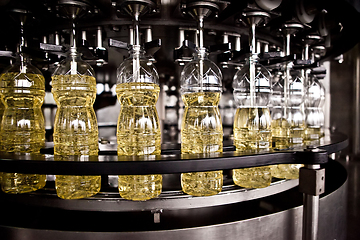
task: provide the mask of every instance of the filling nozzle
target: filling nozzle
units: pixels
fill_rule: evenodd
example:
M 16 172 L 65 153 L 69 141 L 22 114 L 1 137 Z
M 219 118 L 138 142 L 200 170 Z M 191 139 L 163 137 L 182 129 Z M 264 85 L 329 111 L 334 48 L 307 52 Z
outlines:
M 256 74 L 256 63 L 255 59 L 257 59 L 256 48 L 256 40 L 255 36 L 256 30 L 256 25 L 255 21 L 252 16 L 249 20 L 250 21 L 249 40 L 251 49 L 251 53 L 249 61 L 250 82 L 250 106 L 253 107 L 255 106 L 256 94 L 255 80 Z
M 76 41 L 76 25 L 74 21 L 75 20 L 72 20 L 71 25 L 70 41 L 70 46 L 74 48 L 78 47 L 77 46 Z
M 78 73 L 76 57 L 77 55 L 77 51 L 76 47 L 72 46 L 70 49 L 70 55 L 71 59 L 70 66 L 70 71 L 71 75 L 76 75 Z
M 140 22 L 139 13 L 135 13 L 134 15 L 133 24 L 134 37 L 133 41 L 134 45 L 140 45 L 140 39 L 139 26 Z
M 76 58 L 77 54 L 76 33 L 76 26 L 74 18 L 72 18 L 71 25 L 70 42 L 70 54 L 71 58 L 70 67 L 70 71 L 71 75 L 76 75 L 78 71 L 77 67 L 77 63 Z
M 133 26 L 133 43 L 134 43 L 132 48 L 133 54 L 133 77 L 134 81 L 139 82 L 141 81 L 140 76 L 140 52 L 141 48 L 140 41 L 139 24 L 140 20 L 139 17 L 139 13 L 136 12 L 134 15 Z
M 200 91 L 203 92 L 203 84 L 204 66 L 204 60 L 206 52 L 206 50 L 204 46 L 204 39 L 203 35 L 204 31 L 204 18 L 203 16 L 199 16 L 198 23 L 198 36 L 199 34 L 198 42 L 198 48 L 199 66 L 199 74 L 198 78 L 200 83 Z
M 20 66 L 20 71 L 21 73 L 25 73 L 27 72 L 26 59 L 25 55 L 23 51 L 24 51 L 24 47 L 26 47 L 26 43 L 24 35 L 24 22 L 22 19 L 20 22 L 20 41 L 19 48 Z
M 198 45 L 199 49 L 205 48 L 204 47 L 204 17 L 200 16 L 198 20 L 198 36 L 199 34 L 198 42 L 199 40 Z

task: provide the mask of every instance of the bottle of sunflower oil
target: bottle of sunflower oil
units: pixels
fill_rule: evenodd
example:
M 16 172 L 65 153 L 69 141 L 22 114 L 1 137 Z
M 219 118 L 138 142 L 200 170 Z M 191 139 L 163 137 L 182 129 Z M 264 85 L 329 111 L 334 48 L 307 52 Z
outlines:
M 90 65 L 83 61 L 80 56 L 75 47 L 71 47 L 69 56 L 61 62 L 52 77 L 52 92 L 58 107 L 55 118 L 53 140 L 54 138 L 54 158 L 58 161 L 88 161 L 94 156 L 98 156 L 98 129 L 96 115 L 93 106 L 96 96 L 96 81 L 94 72 Z M 56 192 L 59 198 L 66 199 L 78 199 L 92 196 L 96 194 L 100 191 L 101 183 L 101 176 L 85 176 L 63 175 L 57 175 L 55 181 Z
M 271 97 L 271 110 L 270 108 L 272 123 L 271 122 L 272 138 L 272 148 L 279 150 L 284 150 L 290 147 L 289 139 L 289 135 L 290 125 L 288 121 L 287 102 L 288 98 L 287 97 L 287 86 L 286 71 L 276 71 L 274 78 L 274 83 L 272 86 L 273 91 Z
M 116 89 L 117 97 L 121 105 L 121 109 L 119 114 L 117 128 L 117 141 L 118 145 L 117 152 L 120 160 L 128 160 L 128 158 L 120 156 L 145 156 L 144 159 L 151 160 L 155 160 L 155 155 L 161 155 L 161 132 L 157 110 L 155 106 L 159 95 L 160 89 L 158 82 L 158 74 L 156 68 L 149 59 L 144 56 L 144 51 L 142 51 L 140 45 L 133 45 L 133 48 L 130 52 L 130 57 L 121 64 L 118 69 L 118 77 Z M 144 201 L 158 196 L 162 190 L 162 175 L 155 174 L 153 175 L 122 175 L 118 176 L 118 189 L 121 197 L 128 200 L 139 201 Z M 136 161 L 136 157 L 132 158 Z
M 291 70 L 290 73 L 289 88 L 289 92 L 288 97 L 289 95 L 288 106 L 288 113 L 289 111 L 288 117 L 290 125 L 290 131 L 289 135 L 290 139 L 290 145 L 293 147 L 302 147 L 305 136 L 305 119 L 304 106 L 305 88 L 304 79 L 301 73 L 301 71 L 297 70 Z
M 19 58 L 14 65 L 12 65 L 3 72 L 0 77 L 0 94 L 5 107 L 0 128 L 0 151 L 15 153 L 39 153 L 45 142 L 45 135 L 44 118 L 41 109 L 45 94 L 45 81 L 43 75 L 35 66 L 31 65 L 30 59 L 21 52 Z M 43 188 L 46 183 L 46 175 L 34 174 L 8 173 L 3 173 L 1 185 L 2 191 L 13 194 L 31 192 Z
M 304 100 L 304 86 L 303 77 L 300 73 L 300 71 L 291 70 L 290 73 L 288 83 L 288 108 L 287 106 L 289 129 L 289 137 L 290 147 L 296 148 L 297 147 L 302 147 L 305 140 L 305 118 L 303 102 Z M 299 178 L 299 169 L 304 165 L 300 164 L 279 164 L 272 166 L 272 174 L 274 177 L 286 179 L 295 179 Z
M 305 117 L 303 109 L 304 93 L 304 86 L 303 77 L 300 71 L 292 70 L 287 71 L 288 81 L 288 87 L 287 112 L 287 117 L 289 125 L 289 137 L 290 147 L 296 148 L 302 146 L 305 139 Z M 304 165 L 300 164 L 280 164 L 271 166 L 272 170 L 272 174 L 274 177 L 286 179 L 295 179 L 299 178 L 299 169 Z M 291 65 L 287 68 L 291 68 Z
M 234 98 L 235 102 L 238 107 L 234 119 L 234 144 L 237 151 L 244 151 L 257 152 L 263 150 L 267 150 L 271 148 L 272 139 L 271 128 L 271 118 L 268 106 L 271 93 L 271 75 L 268 70 L 258 63 L 258 58 L 257 54 L 252 54 L 244 67 L 235 74 L 233 83 L 234 93 Z M 233 180 L 236 185 L 247 188 L 261 188 L 269 186 L 272 179 L 270 166 L 263 166 L 250 168 L 238 169 L 233 169 Z
M 277 74 L 282 76 L 273 84 L 272 105 L 272 135 L 273 147 L 278 150 L 290 148 L 290 131 L 294 128 L 290 128 L 291 124 L 290 118 L 291 108 L 289 107 L 290 103 L 289 92 L 290 83 L 292 80 L 292 78 L 290 70 L 292 66 L 292 63 L 288 63 L 284 65 L 282 70 L 277 73 Z M 284 179 L 294 179 L 298 178 L 299 174 L 299 168 L 302 166 L 299 164 L 280 164 L 276 165 L 271 165 L 271 172 L 272 176 L 277 178 Z
M 277 147 L 279 138 L 277 138 L 279 133 L 285 133 L 285 128 L 287 133 L 289 143 L 289 147 L 295 148 L 296 147 L 302 146 L 304 140 L 305 120 L 303 109 L 304 90 L 305 86 L 304 71 L 298 71 L 293 68 L 293 62 L 287 62 L 282 66 L 282 70 L 278 72 L 282 74 L 282 79 L 274 84 L 273 93 L 273 100 L 276 99 L 275 95 L 281 95 L 283 100 L 280 104 L 276 104 L 277 101 L 273 101 L 273 105 L 278 105 L 283 109 L 281 123 L 284 128 L 279 128 L 280 121 L 273 120 L 273 139 L 274 144 L 279 150 L 279 147 Z M 279 164 L 271 166 L 272 174 L 274 177 L 288 179 L 295 179 L 299 177 L 299 168 L 303 165 L 299 164 Z M 290 49 L 291 36 L 296 28 L 302 28 L 302 25 L 292 24 L 284 27 L 284 46 L 283 48 L 285 55 L 289 56 L 291 52 Z M 280 85 L 276 84 L 280 82 Z
M 219 68 L 211 61 L 207 57 L 206 48 L 199 48 L 194 55 L 194 60 L 188 63 L 184 68 L 181 74 L 181 93 L 185 108 L 181 126 L 181 153 L 189 154 L 223 152 L 223 134 L 222 123 L 218 105 L 220 100 L 222 88 L 222 74 Z M 221 169 L 217 171 L 183 173 L 181 175 L 181 183 L 183 192 L 195 196 L 209 196 L 217 194 L 222 191 L 223 179 L 223 173 Z

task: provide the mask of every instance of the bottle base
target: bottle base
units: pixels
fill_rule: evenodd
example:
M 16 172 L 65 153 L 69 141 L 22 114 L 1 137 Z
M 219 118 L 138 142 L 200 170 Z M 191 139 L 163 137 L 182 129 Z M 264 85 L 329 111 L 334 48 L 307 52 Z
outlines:
M 161 193 L 162 189 L 162 175 L 122 175 L 118 177 L 118 188 L 120 196 L 125 199 L 135 201 L 145 201 L 154 198 L 158 197 Z
M 46 175 L 32 174 L 9 173 L 2 173 L 2 177 L 1 186 L 3 192 L 10 194 L 16 194 L 27 193 L 35 191 L 40 189 L 44 187 L 46 183 Z
M 79 199 L 93 196 L 99 192 L 101 187 L 101 176 L 83 176 L 61 175 L 57 175 L 55 181 L 55 186 L 58 197 L 64 199 Z
M 223 184 L 223 175 L 222 171 L 211 171 L 207 172 L 181 173 L 181 181 L 182 191 L 187 194 L 194 196 L 210 196 L 215 195 L 221 192 Z
M 261 188 L 268 187 L 271 183 L 272 177 L 270 167 L 266 166 L 267 167 L 256 167 L 252 168 L 236 169 L 233 170 L 233 180 L 235 184 L 241 187 L 248 188 Z
M 300 164 L 281 164 L 277 165 L 272 165 L 271 168 L 271 172 L 272 176 L 277 178 L 284 179 L 298 179 L 299 177 L 299 169 L 304 165 Z

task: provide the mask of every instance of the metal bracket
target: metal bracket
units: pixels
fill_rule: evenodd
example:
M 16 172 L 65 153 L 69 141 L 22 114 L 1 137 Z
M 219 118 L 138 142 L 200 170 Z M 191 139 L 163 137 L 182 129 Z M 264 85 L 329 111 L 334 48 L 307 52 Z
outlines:
M 151 210 L 151 212 L 154 216 L 154 223 L 160 223 L 160 215 L 163 211 L 163 209 L 153 209 L 155 210 Z
M 300 168 L 299 179 L 299 191 L 303 193 L 315 196 L 317 196 L 325 192 L 325 169 L 310 169 L 306 168 L 302 167 L 304 168 Z

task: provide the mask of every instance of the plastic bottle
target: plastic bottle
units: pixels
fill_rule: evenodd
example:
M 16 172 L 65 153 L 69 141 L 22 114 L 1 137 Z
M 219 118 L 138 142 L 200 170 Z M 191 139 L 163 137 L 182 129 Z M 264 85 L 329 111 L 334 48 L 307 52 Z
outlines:
M 234 94 L 234 98 L 237 108 L 234 120 L 234 144 L 237 151 L 244 151 L 257 152 L 263 150 L 267 150 L 271 148 L 272 137 L 271 132 L 271 118 L 268 106 L 270 100 L 271 90 L 271 75 L 268 70 L 258 63 L 258 58 L 257 54 L 252 54 L 245 66 L 235 74 L 233 82 Z M 272 178 L 271 174 L 271 170 L 269 166 L 238 169 L 233 169 L 233 180 L 236 185 L 248 188 L 260 188 L 269 186 Z
M 288 115 L 288 119 L 290 126 L 289 139 L 290 137 L 290 146 L 295 147 L 302 146 L 305 136 L 305 118 L 303 102 L 304 103 L 305 90 L 304 79 L 301 73 L 301 71 L 297 70 L 290 70 L 291 77 L 289 83 L 289 93 L 288 110 L 289 114 Z
M 325 89 L 322 83 L 314 76 L 310 74 L 305 99 L 305 120 L 306 124 L 305 135 L 305 139 L 308 143 L 314 140 L 318 140 L 324 136 L 324 120 L 323 105 L 325 101 Z
M 288 103 L 289 99 L 288 95 L 289 91 L 288 90 L 289 85 L 288 81 L 291 79 L 290 72 L 291 71 L 287 71 L 287 67 L 291 65 L 286 63 L 281 70 L 277 72 L 273 86 L 273 92 L 271 98 L 271 120 L 272 118 L 271 126 L 272 140 L 273 144 L 273 148 L 277 150 L 285 150 L 290 148 L 290 124 L 288 116 L 289 112 Z M 299 166 L 302 165 L 294 164 L 278 164 L 271 166 L 271 175 L 278 178 L 293 179 L 298 178 L 299 174 Z
M 30 63 L 30 59 L 21 52 L 19 59 L 2 73 L 0 77 L 0 93 L 5 106 L 1 123 L 0 132 L 0 151 L 16 153 L 39 153 L 45 142 L 45 135 L 44 118 L 41 110 L 41 106 L 44 100 L 45 92 L 45 81 L 41 72 Z M 8 173 L 3 173 L 1 186 L 3 191 L 7 193 L 24 193 L 34 191 L 43 188 L 46 183 L 46 175 L 34 174 Z
M 118 77 L 116 91 L 118 99 L 121 105 L 121 109 L 119 114 L 117 128 L 117 139 L 118 147 L 117 152 L 119 156 L 140 156 L 145 155 L 144 160 L 155 160 L 155 155 L 161 155 L 161 132 L 158 115 L 155 105 L 159 96 L 160 88 L 158 84 L 158 74 L 154 65 L 145 56 L 139 45 L 133 45 L 130 57 L 121 64 L 118 69 Z M 144 201 L 158 196 L 162 190 L 162 175 L 156 174 L 154 175 L 122 175 L 118 176 L 118 187 L 121 198 L 137 201 Z M 130 160 L 127 158 L 119 157 L 120 160 Z
M 286 75 L 286 71 L 279 71 L 275 73 L 274 82 L 272 88 L 273 91 L 271 97 L 271 110 L 270 108 L 272 122 L 271 124 L 272 136 L 273 148 L 278 150 L 282 150 L 290 148 L 289 137 L 289 132 L 290 128 L 287 116 L 287 97 L 286 90 L 287 92 L 286 79 L 285 81 Z
M 98 127 L 95 112 L 92 106 L 96 97 L 96 80 L 94 76 L 94 72 L 90 65 L 82 60 L 77 52 L 75 47 L 72 47 L 68 57 L 59 64 L 52 77 L 52 92 L 58 107 L 55 118 L 53 139 L 54 137 L 54 158 L 58 161 L 89 161 L 91 157 L 98 155 Z M 56 190 L 58 197 L 65 199 L 78 199 L 92 196 L 100 191 L 101 183 L 101 176 L 85 176 L 63 175 L 57 175 L 55 181 Z
M 200 48 L 194 56 L 194 60 L 187 64 L 184 68 L 181 74 L 181 91 L 182 99 L 185 105 L 185 110 L 182 121 L 181 128 L 181 153 L 211 153 L 223 151 L 223 132 L 221 118 L 218 106 L 220 100 L 222 89 L 222 74 L 219 68 L 211 61 L 207 58 L 207 54 L 204 48 Z M 218 171 L 183 173 L 181 175 L 181 180 L 182 190 L 189 195 L 198 196 L 208 196 L 217 194 L 221 191 L 223 183 L 223 176 L 222 169 Z
M 274 139 L 273 142 L 276 149 L 286 148 L 286 145 L 282 144 L 281 139 L 285 139 L 286 134 L 288 138 L 288 147 L 294 148 L 302 146 L 304 138 L 304 134 L 305 120 L 303 110 L 304 84 L 303 71 L 298 71 L 293 68 L 294 62 L 287 62 L 283 64 L 281 72 L 283 77 L 274 86 L 274 94 L 280 93 L 283 97 L 283 101 L 280 105 L 276 100 L 272 102 L 278 106 L 280 106 L 283 112 L 281 119 L 273 119 L 273 124 L 272 129 Z M 298 178 L 299 174 L 299 168 L 303 165 L 299 164 L 279 164 L 271 166 L 272 175 L 277 178 L 294 179 Z M 284 27 L 284 45 L 283 50 L 286 56 L 290 56 L 291 36 L 296 28 L 302 29 L 301 25 L 293 24 L 289 25 Z M 273 100 L 277 98 L 273 95 Z

